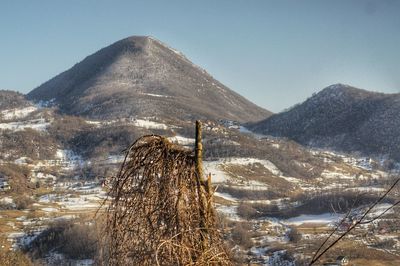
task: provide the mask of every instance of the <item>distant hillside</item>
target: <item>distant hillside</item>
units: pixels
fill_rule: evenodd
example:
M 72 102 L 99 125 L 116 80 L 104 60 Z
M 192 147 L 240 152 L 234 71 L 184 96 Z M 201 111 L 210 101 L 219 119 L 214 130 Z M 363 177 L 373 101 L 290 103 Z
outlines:
M 17 108 L 26 106 L 30 105 L 29 101 L 26 100 L 24 95 L 18 92 L 7 90 L 0 90 L 0 111 L 3 110 Z
M 60 109 L 64 113 L 99 119 L 105 119 L 135 116 L 142 117 L 173 118 L 191 120 L 199 118 L 235 120 L 241 122 L 258 121 L 267 117 L 272 113 L 257 106 L 231 90 L 216 80 L 202 69 L 192 63 L 180 53 L 170 48 L 154 38 L 134 36 L 121 40 L 89 56 L 68 70 L 51 79 L 29 93 L 28 98 L 37 101 L 48 101 L 53 99 Z
M 263 121 L 256 123 L 251 126 L 254 131 L 265 134 L 282 137 L 287 137 L 303 144 L 320 147 L 326 147 L 347 152 L 359 152 L 371 155 L 389 155 L 392 159 L 400 160 L 400 94 L 387 94 L 371 92 L 340 84 L 327 87 L 304 102 L 295 106 L 289 110 L 272 116 Z

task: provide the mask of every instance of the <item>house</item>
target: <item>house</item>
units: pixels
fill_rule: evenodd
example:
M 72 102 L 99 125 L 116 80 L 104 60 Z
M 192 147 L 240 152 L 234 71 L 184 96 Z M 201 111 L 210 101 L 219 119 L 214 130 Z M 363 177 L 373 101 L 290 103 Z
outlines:
M 0 178 L 0 191 L 6 191 L 11 189 L 10 185 L 9 184 L 7 179 L 5 178 Z
M 349 261 L 347 257 L 345 256 L 338 256 L 335 262 L 326 262 L 322 265 L 325 266 L 341 266 L 348 265 Z
M 336 260 L 336 263 L 339 265 L 348 265 L 349 261 L 349 259 L 345 256 L 338 256 Z

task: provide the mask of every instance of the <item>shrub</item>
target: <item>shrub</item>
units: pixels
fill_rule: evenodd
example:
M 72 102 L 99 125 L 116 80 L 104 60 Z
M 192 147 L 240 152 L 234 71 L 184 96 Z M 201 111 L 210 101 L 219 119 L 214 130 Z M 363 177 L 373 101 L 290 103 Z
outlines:
M 302 237 L 301 233 L 299 233 L 296 227 L 292 226 L 291 228 L 290 226 L 290 229 L 288 233 L 288 237 L 289 241 L 294 242 L 292 243 L 296 243 L 300 241 Z
M 243 223 L 237 223 L 233 229 L 232 230 L 232 239 L 234 242 L 234 243 L 239 245 L 247 249 L 248 248 L 249 248 L 253 245 L 253 241 L 251 240 L 251 236 L 250 231 L 249 233 L 250 228 L 247 224 Z
M 63 254 L 70 259 L 86 259 L 95 257 L 97 250 L 97 231 L 95 225 L 80 224 L 76 224 L 72 221 L 59 221 L 52 224 L 31 242 L 29 246 L 23 248 L 30 253 L 35 258 L 42 258 L 49 252 L 54 250 Z
M 96 245 L 97 241 L 96 237 L 96 233 L 93 227 L 95 226 L 83 225 L 73 225 L 73 226 L 66 228 L 63 233 L 63 237 L 65 244 L 59 250 L 68 257 L 74 259 L 78 259 L 93 258 L 96 253 Z
M 27 209 L 33 202 L 33 201 L 30 197 L 24 195 L 14 198 L 15 206 L 16 204 L 16 209 L 21 210 Z
M 267 190 L 249 190 L 235 187 L 231 186 L 219 186 L 218 188 L 218 192 L 226 193 L 231 195 L 236 198 L 240 199 L 251 200 L 275 199 L 280 197 L 280 195 L 273 191 Z
M 237 210 L 238 215 L 248 220 L 252 219 L 256 217 L 258 212 L 257 211 L 257 210 L 253 208 L 251 204 L 244 203 L 240 203 Z

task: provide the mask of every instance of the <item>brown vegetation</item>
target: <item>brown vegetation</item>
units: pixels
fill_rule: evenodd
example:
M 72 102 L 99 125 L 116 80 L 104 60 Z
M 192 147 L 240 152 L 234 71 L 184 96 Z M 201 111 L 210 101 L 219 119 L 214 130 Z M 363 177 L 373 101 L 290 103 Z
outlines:
M 211 198 L 212 194 L 211 187 L 200 178 L 195 166 L 195 158 L 192 152 L 180 148 L 169 143 L 165 138 L 158 136 L 144 136 L 131 145 L 127 152 L 125 160 L 117 177 L 111 181 L 112 185 L 109 195 L 112 199 L 107 211 L 107 228 L 104 241 L 110 243 L 101 251 L 106 265 L 119 265 L 123 264 L 138 265 L 211 265 L 230 265 L 222 240 L 221 235 L 216 226 L 216 219 L 212 206 Z

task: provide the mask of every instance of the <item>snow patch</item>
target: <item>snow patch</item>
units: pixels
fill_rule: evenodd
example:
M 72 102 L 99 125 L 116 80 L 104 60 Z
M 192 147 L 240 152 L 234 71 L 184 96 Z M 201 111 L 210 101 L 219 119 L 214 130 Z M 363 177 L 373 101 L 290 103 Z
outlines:
M 238 202 L 240 200 L 236 198 L 227 193 L 215 192 L 214 195 L 215 196 L 222 198 L 226 200 L 234 202 Z
M 30 114 L 38 109 L 38 108 L 34 106 L 29 106 L 29 107 L 10 109 L 4 110 L 0 112 L 1 117 L 5 120 L 18 119 L 27 117 Z
M 172 137 L 167 138 L 171 141 L 171 142 L 179 144 L 185 146 L 193 145 L 195 143 L 195 139 L 191 138 L 187 138 L 182 136 L 177 136 L 179 135 Z
M 134 125 L 138 127 L 142 127 L 148 129 L 164 129 L 164 130 L 168 129 L 168 126 L 162 123 L 160 123 L 148 120 L 140 119 L 135 119 L 133 122 Z
M 289 224 L 299 225 L 301 224 L 308 223 L 329 224 L 339 221 L 342 217 L 342 214 L 330 213 L 322 213 L 324 214 L 312 215 L 302 215 L 288 219 L 285 222 Z
M 251 131 L 245 127 L 241 126 L 239 126 L 239 132 L 243 133 L 244 134 L 249 134 L 253 136 L 254 138 L 259 139 L 266 138 L 267 136 L 262 134 L 258 134 Z
M 230 160 L 225 163 L 228 164 L 246 165 L 258 163 L 262 165 L 273 174 L 277 176 L 281 176 L 282 174 L 282 172 L 271 162 L 267 160 L 263 160 L 254 158 L 231 158 Z
M 44 131 L 50 124 L 50 122 L 46 122 L 46 120 L 44 119 L 34 119 L 36 120 L 31 120 L 20 122 L 18 122 L 0 123 L 0 128 L 1 130 L 5 130 L 20 131 L 29 128 L 39 131 Z
M 172 96 L 164 95 L 157 94 L 147 93 L 143 93 L 143 95 L 145 95 L 155 97 L 165 98 L 169 98 Z
M 224 171 L 221 168 L 221 160 L 217 160 L 219 161 L 204 161 L 203 164 L 204 169 L 204 173 L 208 174 L 209 172 L 211 175 L 211 181 L 214 183 L 222 183 L 230 179 L 229 175 Z
M 235 221 L 241 221 L 242 219 L 238 216 L 237 211 L 238 206 L 228 206 L 220 205 L 216 207 L 216 210 L 221 213 L 229 219 Z

